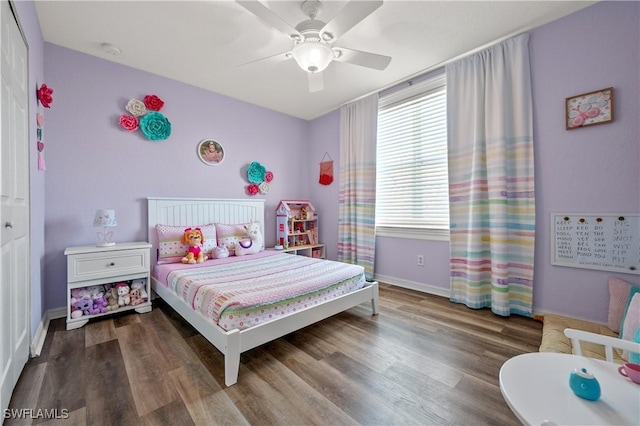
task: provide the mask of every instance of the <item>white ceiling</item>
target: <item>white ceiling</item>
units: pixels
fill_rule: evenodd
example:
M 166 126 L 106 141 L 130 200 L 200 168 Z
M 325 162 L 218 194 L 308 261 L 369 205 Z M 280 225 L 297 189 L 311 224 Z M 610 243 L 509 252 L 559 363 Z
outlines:
M 291 50 L 291 40 L 233 1 L 74 1 L 36 0 L 36 9 L 45 41 L 169 78 L 304 119 L 312 119 L 331 111 L 348 102 L 422 73 L 477 48 L 536 27 L 588 6 L 595 1 L 414 1 L 388 0 L 379 8 L 336 41 L 334 45 L 391 56 L 391 62 L 384 72 L 333 61 L 324 72 L 324 91 L 309 94 L 306 74 L 293 60 L 246 63 Z M 302 1 L 265 1 L 265 5 L 293 26 L 306 19 L 300 8 Z M 318 18 L 327 22 L 343 8 L 347 1 L 326 1 Z M 102 42 L 113 44 L 122 51 L 116 57 L 101 50 Z

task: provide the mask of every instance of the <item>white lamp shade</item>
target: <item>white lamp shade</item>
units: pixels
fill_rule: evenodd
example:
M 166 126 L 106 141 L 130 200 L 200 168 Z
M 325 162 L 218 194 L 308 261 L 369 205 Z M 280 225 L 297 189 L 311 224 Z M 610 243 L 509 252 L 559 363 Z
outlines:
M 299 66 L 307 72 L 314 73 L 323 71 L 329 64 L 332 60 L 334 55 L 332 49 L 324 43 L 317 41 L 306 41 L 297 44 L 293 47 L 292 54 Z
M 115 214 L 115 210 L 104 209 L 100 209 L 96 211 L 93 225 L 97 227 L 113 227 L 117 226 L 117 222 Z

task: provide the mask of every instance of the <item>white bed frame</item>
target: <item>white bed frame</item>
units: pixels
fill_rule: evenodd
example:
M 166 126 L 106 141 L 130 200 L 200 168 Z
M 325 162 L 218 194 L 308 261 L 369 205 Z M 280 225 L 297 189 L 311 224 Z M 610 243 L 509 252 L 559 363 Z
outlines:
M 225 385 L 230 386 L 237 383 L 241 353 L 300 329 L 365 302 L 371 302 L 372 315 L 378 314 L 378 282 L 370 282 L 363 288 L 356 291 L 300 311 L 282 318 L 243 330 L 237 329 L 226 331 L 201 315 L 152 277 L 152 289 L 210 342 L 224 355 L 225 371 Z M 155 265 L 158 243 L 155 228 L 156 224 L 184 226 L 217 223 L 236 224 L 259 220 L 264 229 L 264 199 L 210 199 L 166 198 L 148 197 L 148 238 L 152 246 L 152 265 Z

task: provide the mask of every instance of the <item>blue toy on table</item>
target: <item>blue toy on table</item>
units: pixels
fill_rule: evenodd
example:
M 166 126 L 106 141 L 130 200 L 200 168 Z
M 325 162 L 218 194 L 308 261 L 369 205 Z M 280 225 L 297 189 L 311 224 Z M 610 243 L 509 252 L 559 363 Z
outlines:
M 601 391 L 599 383 L 595 377 L 584 368 L 580 369 L 581 370 L 576 369 L 571 372 L 569 381 L 569 385 L 572 391 L 578 396 L 587 400 L 596 401 L 601 396 Z

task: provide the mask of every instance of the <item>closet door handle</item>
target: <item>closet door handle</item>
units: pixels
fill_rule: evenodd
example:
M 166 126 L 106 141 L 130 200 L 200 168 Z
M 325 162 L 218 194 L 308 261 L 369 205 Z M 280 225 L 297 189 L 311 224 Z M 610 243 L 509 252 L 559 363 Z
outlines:
M 5 223 L 5 228 L 13 228 L 13 222 L 11 221 L 9 221 Z

